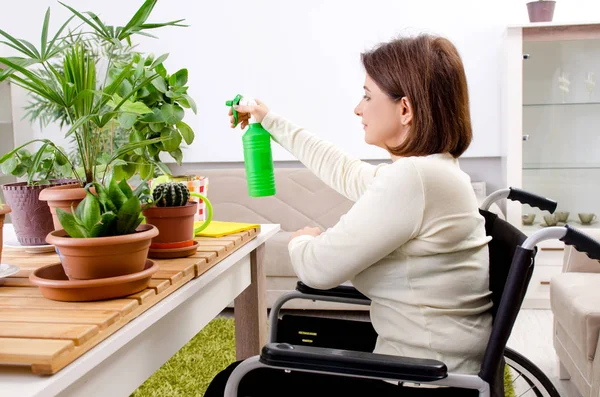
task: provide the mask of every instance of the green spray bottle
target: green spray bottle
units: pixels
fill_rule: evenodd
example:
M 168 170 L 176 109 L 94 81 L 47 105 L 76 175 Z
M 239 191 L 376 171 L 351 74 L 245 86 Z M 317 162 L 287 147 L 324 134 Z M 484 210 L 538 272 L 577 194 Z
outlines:
M 251 116 L 249 121 L 249 125 L 247 130 L 242 137 L 245 167 L 248 187 L 248 193 L 250 197 L 256 197 L 273 196 L 276 192 L 273 161 L 271 147 L 271 135 Z M 233 106 L 240 105 L 249 106 L 258 104 L 252 99 L 238 95 L 232 100 L 226 101 L 226 106 L 231 107 L 234 119 L 234 128 L 238 123 L 238 113 Z

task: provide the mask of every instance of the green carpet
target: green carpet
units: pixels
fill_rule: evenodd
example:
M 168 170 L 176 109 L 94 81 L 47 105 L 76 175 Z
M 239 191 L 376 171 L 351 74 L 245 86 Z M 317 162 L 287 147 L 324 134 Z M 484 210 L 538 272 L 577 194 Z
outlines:
M 216 318 L 209 323 L 206 327 L 168 361 L 130 396 L 135 397 L 202 397 L 206 389 L 216 374 L 235 361 L 235 340 L 234 319 Z
M 202 397 L 211 380 L 219 372 L 235 361 L 235 342 L 234 319 L 217 318 L 212 321 L 197 335 L 157 371 L 130 396 L 133 397 Z M 516 397 L 511 385 L 511 375 L 505 370 L 505 397 Z

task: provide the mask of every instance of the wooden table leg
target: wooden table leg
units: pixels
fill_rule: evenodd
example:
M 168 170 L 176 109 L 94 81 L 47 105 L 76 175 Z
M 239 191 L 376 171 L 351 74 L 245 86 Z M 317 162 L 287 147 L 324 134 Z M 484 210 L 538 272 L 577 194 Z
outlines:
M 264 249 L 264 243 L 250 253 L 251 264 L 251 283 L 244 292 L 237 297 L 234 302 L 235 327 L 236 331 L 236 360 L 242 360 L 259 354 L 261 348 L 267 343 L 267 317 L 266 294 L 266 281 L 265 270 L 263 266 Z

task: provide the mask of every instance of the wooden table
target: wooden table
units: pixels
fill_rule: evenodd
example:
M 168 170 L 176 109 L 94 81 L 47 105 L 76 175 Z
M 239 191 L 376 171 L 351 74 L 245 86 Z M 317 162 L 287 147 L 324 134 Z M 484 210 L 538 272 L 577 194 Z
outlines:
M 265 242 L 277 233 L 280 225 L 261 225 L 260 233 L 252 240 L 243 245 L 198 277 L 187 282 L 148 309 L 71 363 L 53 375 L 45 376 L 33 374 L 30 367 L 0 366 L 0 397 L 67 396 L 128 396 L 181 348 L 231 302 L 235 300 L 236 354 L 239 360 L 258 354 L 261 347 L 266 341 L 267 314 L 265 296 L 265 275 L 262 263 Z

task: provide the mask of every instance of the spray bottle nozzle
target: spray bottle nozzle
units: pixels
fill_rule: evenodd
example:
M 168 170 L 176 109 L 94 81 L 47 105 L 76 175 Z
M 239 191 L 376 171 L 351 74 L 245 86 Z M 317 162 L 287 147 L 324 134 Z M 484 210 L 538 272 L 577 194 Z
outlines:
M 234 119 L 234 127 L 236 127 L 238 123 L 238 113 L 235 109 L 234 106 L 238 106 L 243 97 L 239 94 L 232 100 L 227 100 L 225 105 L 232 108 L 232 112 Z

